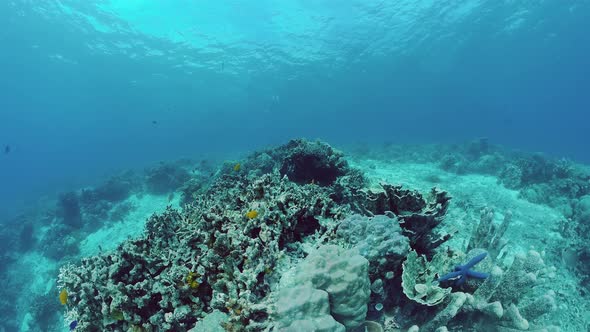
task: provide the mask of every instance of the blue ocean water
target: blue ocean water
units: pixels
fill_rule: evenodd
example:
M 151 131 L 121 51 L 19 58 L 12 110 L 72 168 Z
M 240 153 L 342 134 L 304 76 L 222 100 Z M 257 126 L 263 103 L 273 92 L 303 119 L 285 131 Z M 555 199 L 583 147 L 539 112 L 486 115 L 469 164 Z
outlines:
M 273 0 L 253 1 L 223 0 L 214 1 L 77 0 L 6 0 L 0 2 L 0 142 L 3 152 L 0 156 L 0 218 L 6 221 L 43 197 L 99 183 L 108 175 L 129 168 L 142 168 L 151 163 L 185 157 L 224 156 L 281 144 L 295 137 L 318 138 L 331 144 L 454 144 L 485 136 L 495 144 L 589 164 L 590 96 L 590 1 L 581 0 L 503 1 L 482 0 L 448 1 Z
M 0 195 L 4 210 L 36 194 L 87 181 L 104 171 L 172 157 L 221 150 L 235 150 L 276 143 L 297 136 L 325 139 L 335 143 L 355 141 L 428 142 L 453 142 L 484 136 L 495 143 L 590 162 L 586 146 L 590 97 L 590 36 L 586 33 L 590 13 L 588 1 L 290 1 L 286 2 L 196 1 L 9 1 L 0 3 L 0 69 L 0 143 L 11 145 L 12 153 L 2 156 Z

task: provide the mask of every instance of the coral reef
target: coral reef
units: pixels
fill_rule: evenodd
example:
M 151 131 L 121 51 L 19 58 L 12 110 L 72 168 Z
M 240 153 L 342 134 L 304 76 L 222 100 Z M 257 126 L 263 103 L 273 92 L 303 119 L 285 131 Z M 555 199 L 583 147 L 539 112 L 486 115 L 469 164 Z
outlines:
M 57 215 L 61 217 L 64 225 L 73 228 L 79 228 L 83 225 L 82 220 L 82 214 L 80 206 L 79 197 L 77 193 L 73 192 L 68 192 L 61 195 L 58 200 Z
M 185 182 L 180 189 L 181 193 L 181 197 L 180 206 L 184 206 L 193 202 L 198 196 L 198 195 L 203 194 L 206 190 L 206 185 L 207 183 L 205 179 L 199 178 L 192 178 Z
M 400 200 L 393 201 L 382 198 L 384 203 L 401 215 L 378 216 L 370 218 L 356 216 L 354 220 L 365 220 L 364 232 L 373 237 L 362 240 L 345 234 L 346 226 L 340 230 L 340 239 L 336 234 L 336 227 L 344 218 L 359 207 L 372 206 L 368 196 L 361 191 L 362 175 L 348 166 L 342 156 L 324 143 L 297 140 L 262 154 L 256 154 L 246 159 L 240 168 L 228 167 L 181 212 L 171 209 L 165 213 L 153 216 L 147 221 L 144 236 L 125 242 L 114 252 L 84 259 L 80 265 L 68 265 L 62 268 L 59 279 L 60 289 L 67 289 L 72 298 L 68 306 L 77 310 L 78 330 L 127 329 L 140 326 L 148 331 L 157 326 L 162 329 L 188 330 L 201 320 L 203 314 L 217 309 L 228 315 L 227 330 L 256 331 L 269 326 L 272 285 L 276 285 L 282 271 L 305 256 L 306 249 L 305 240 L 311 238 L 321 242 L 343 242 L 343 237 L 355 242 L 347 244 L 366 254 L 381 277 L 390 269 L 397 273 L 410 241 L 402 234 L 404 223 L 427 222 L 427 227 L 407 227 L 421 232 L 415 243 L 420 243 L 444 215 L 447 199 L 443 192 L 433 191 L 433 198 L 423 199 L 419 193 L 383 185 L 389 190 L 396 190 L 406 195 Z M 316 288 L 325 290 L 330 294 L 342 291 L 341 302 L 331 299 L 331 315 L 346 326 L 358 325 L 364 321 L 370 294 L 369 286 L 376 281 L 368 278 L 369 262 L 357 254 L 354 267 L 367 274 L 362 287 L 340 287 L 340 282 L 335 279 L 326 284 L 312 282 Z M 360 290 L 364 297 L 360 307 L 353 309 L 347 303 Z M 336 250 L 333 254 L 342 258 L 342 264 L 334 265 L 334 270 L 352 259 Z M 260 164 L 261 157 L 272 165 L 252 170 L 251 165 Z M 292 167 L 284 166 L 291 162 L 298 164 Z M 382 247 L 382 242 L 395 247 Z M 380 251 L 370 250 L 374 244 Z
M 337 178 L 346 174 L 349 170 L 348 165 L 341 152 L 337 152 L 328 145 L 320 142 L 310 142 L 303 140 L 292 140 L 279 150 L 282 159 L 279 170 L 281 175 L 285 175 L 292 181 L 296 183 L 308 183 L 312 181 L 320 185 L 331 185 Z
M 426 197 L 416 191 L 405 189 L 400 186 L 385 184 L 381 184 L 381 190 L 367 190 L 365 199 L 359 200 L 360 204 L 354 207 L 368 215 L 379 214 L 384 214 L 389 211 L 393 213 L 399 220 L 404 233 L 410 240 L 410 246 L 419 253 L 432 257 L 436 248 L 452 237 L 453 233 L 439 233 L 435 228 L 441 223 L 446 212 L 451 198 L 447 193 L 436 188 L 433 188 Z
M 145 185 L 148 192 L 157 195 L 165 194 L 176 191 L 180 187 L 187 181 L 190 179 L 190 173 L 185 167 L 184 163 L 176 162 L 178 163 L 162 163 L 148 170 L 146 173 Z
M 369 273 L 373 279 L 384 277 L 387 271 L 396 271 L 404 260 L 408 252 L 410 247 L 408 238 L 404 236 L 398 220 L 395 215 L 388 216 L 382 215 L 376 215 L 372 217 L 367 217 L 355 214 L 347 217 L 339 224 L 336 235 L 344 241 L 344 245 L 352 246 L 359 254 L 369 260 L 370 264 Z
M 93 188 L 87 188 L 82 190 L 80 194 L 80 200 L 82 204 L 87 210 L 97 205 L 97 203 L 102 201 L 112 203 L 116 203 L 124 200 L 134 192 L 138 190 L 141 185 L 139 175 L 131 171 L 127 171 L 115 176 L 111 177 L 101 184 Z
M 489 208 L 483 208 L 480 215 L 480 220 L 474 228 L 471 238 L 467 247 L 467 251 L 477 248 L 485 248 L 493 259 L 498 258 L 498 256 L 502 250 L 507 244 L 504 235 L 510 224 L 512 217 L 512 213 L 509 211 L 505 213 L 503 221 L 500 225 L 494 223 L 494 211 Z
M 540 254 L 532 251 L 525 256 L 517 256 L 511 265 L 505 266 L 496 259 L 504 244 L 503 235 L 510 222 L 508 213 L 501 224 L 495 225 L 492 210 L 484 210 L 467 247 L 467 254 L 441 246 L 454 235 L 452 231 L 444 232 L 441 226 L 451 199 L 447 192 L 434 188 L 426 194 L 385 183 L 378 188 L 367 188 L 363 174 L 349 166 L 341 154 L 324 143 L 293 140 L 285 145 L 254 154 L 240 161 L 224 164 L 209 182 L 195 183 L 184 182 L 186 204 L 181 211 L 170 208 L 149 218 L 141 237 L 126 241 L 115 250 L 84 259 L 78 264 L 67 264 L 60 269 L 57 292 L 66 289 L 69 295 L 65 317 L 77 320 L 80 331 L 199 331 L 204 326 L 222 327 L 226 331 L 302 330 L 351 331 L 362 326 L 390 329 L 395 326 L 423 331 L 504 331 L 542 328 L 541 317 L 555 306 L 555 295 L 546 289 L 544 281 L 555 272 L 545 266 Z M 470 147 L 470 158 L 482 158 L 493 150 L 484 140 Z M 464 278 L 476 262 L 478 272 L 491 274 L 486 279 Z M 162 170 L 156 170 L 156 188 L 168 187 L 168 180 L 160 182 Z M 462 276 L 460 283 L 447 288 L 444 280 Z M 443 274 L 468 261 L 449 278 Z
M 590 295 L 590 249 L 588 245 L 590 242 L 590 195 L 586 195 L 578 199 L 574 206 L 574 210 L 572 218 L 562 220 L 559 226 L 559 232 L 563 235 L 564 239 L 562 250 L 559 254 L 576 272 L 580 279 L 581 292 L 586 295 Z
M 453 331 L 516 331 L 535 330 L 542 327 L 548 330 L 557 329 L 553 327 L 535 326 L 534 321 L 541 316 L 555 309 L 555 293 L 551 290 L 543 290 L 542 284 L 554 274 L 551 268 L 547 268 L 539 254 L 534 251 L 530 251 L 525 255 L 517 255 L 509 268 L 505 271 L 498 266 L 492 267 L 490 276 L 477 288 L 473 294 L 465 292 L 455 292 L 450 294 L 447 301 L 441 305 L 443 307 L 427 322 L 420 325 L 420 331 L 434 331 L 443 328 Z
M 326 232 L 328 227 L 321 220 L 339 220 L 351 209 L 346 205 L 339 205 L 329 198 L 333 187 L 313 184 L 298 185 L 276 172 L 250 177 L 247 171 L 224 173 L 201 195 L 181 213 L 172 209 L 161 215 L 155 215 L 147 222 L 145 235 L 139 239 L 126 242 L 115 252 L 86 259 L 79 266 L 67 265 L 60 273 L 60 287 L 67 289 L 73 297 L 72 306 L 78 308 L 79 328 L 83 330 L 119 328 L 125 329 L 142 325 L 146 330 L 158 326 L 164 329 L 188 330 L 200 317 L 200 313 L 218 309 L 230 315 L 228 329 L 240 329 L 256 330 L 268 322 L 266 307 L 260 305 L 270 293 L 269 281 L 276 277 L 273 273 L 279 258 L 290 252 L 298 256 L 297 242 L 317 231 Z M 184 283 L 189 272 L 199 273 L 199 286 L 195 289 Z M 252 210 L 260 212 L 256 218 L 247 218 L 245 213 Z
M 300 184 L 307 184 L 311 183 L 323 186 L 333 186 L 335 190 L 332 194 L 335 201 L 339 201 L 339 197 L 350 194 L 337 189 L 359 190 L 364 184 L 365 180 L 360 171 L 350 167 L 342 152 L 335 150 L 328 144 L 318 141 L 309 141 L 302 139 L 295 139 L 282 146 L 255 153 L 247 158 L 242 167 L 255 176 L 270 173 L 274 170 L 278 171 L 280 175 L 288 177 L 290 181 Z

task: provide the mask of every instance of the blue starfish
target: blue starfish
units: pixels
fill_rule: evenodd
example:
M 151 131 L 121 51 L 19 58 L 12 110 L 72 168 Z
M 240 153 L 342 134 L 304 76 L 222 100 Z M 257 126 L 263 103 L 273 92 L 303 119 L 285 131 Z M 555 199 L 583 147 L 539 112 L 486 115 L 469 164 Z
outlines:
M 490 275 L 487 273 L 479 272 L 471 270 L 471 268 L 481 261 L 487 256 L 487 252 L 484 252 L 474 257 L 468 262 L 464 265 L 459 265 L 455 267 L 454 271 L 446 274 L 442 276 L 438 279 L 438 282 L 453 281 L 456 287 L 460 286 L 469 278 L 485 279 Z

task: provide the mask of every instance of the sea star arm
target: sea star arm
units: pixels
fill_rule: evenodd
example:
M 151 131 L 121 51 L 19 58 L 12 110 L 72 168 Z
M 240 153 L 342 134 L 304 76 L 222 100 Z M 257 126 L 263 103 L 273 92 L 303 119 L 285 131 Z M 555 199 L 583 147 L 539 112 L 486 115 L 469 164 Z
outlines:
M 463 277 L 463 275 L 462 271 L 456 271 L 445 274 L 438 279 L 438 282 L 442 282 L 451 280 L 455 280 Z
M 472 258 L 469 262 L 464 265 L 464 268 L 468 270 L 480 262 L 487 256 L 487 252 L 484 252 Z
M 467 277 L 470 277 L 480 279 L 485 279 L 489 277 L 489 274 L 487 273 L 480 272 L 471 270 L 467 270 Z
M 468 262 L 464 265 L 459 265 L 454 268 L 454 271 L 444 275 L 437 280 L 438 282 L 453 281 L 455 286 L 460 286 L 469 278 L 486 279 L 490 274 L 471 270 L 471 268 L 481 261 L 487 256 L 487 251 L 474 257 Z

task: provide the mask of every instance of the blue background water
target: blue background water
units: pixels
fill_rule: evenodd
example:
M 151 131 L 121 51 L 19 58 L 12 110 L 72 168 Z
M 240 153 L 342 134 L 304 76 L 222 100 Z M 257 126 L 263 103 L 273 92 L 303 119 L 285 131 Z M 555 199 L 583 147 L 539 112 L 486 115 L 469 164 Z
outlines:
M 587 148 L 590 101 L 590 2 L 581 0 L 529 1 L 309 1 L 137 1 L 42 1 L 0 1 L 0 144 L 10 144 L 12 152 L 0 157 L 0 216 L 13 212 L 30 198 L 95 181 L 97 176 L 116 169 L 141 166 L 157 160 L 250 149 L 296 137 L 321 138 L 335 145 L 353 142 L 446 143 L 486 136 L 493 142 L 587 162 L 590 158 Z

